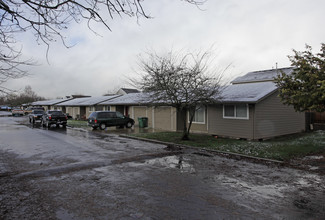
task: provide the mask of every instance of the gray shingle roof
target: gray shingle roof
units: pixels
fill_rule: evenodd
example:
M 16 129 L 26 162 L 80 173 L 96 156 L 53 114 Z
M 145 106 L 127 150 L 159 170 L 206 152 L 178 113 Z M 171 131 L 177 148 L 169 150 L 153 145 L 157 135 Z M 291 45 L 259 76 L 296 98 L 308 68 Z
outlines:
M 100 105 L 134 105 L 147 104 L 149 103 L 148 99 L 148 95 L 144 93 L 131 93 L 109 100 L 105 101 L 100 103 Z
M 53 100 L 46 100 L 38 101 L 31 103 L 31 105 L 38 106 L 42 106 L 53 105 L 63 102 L 70 100 L 72 99 L 55 99 Z
M 59 106 L 90 106 L 98 104 L 104 101 L 106 101 L 117 97 L 120 95 L 113 95 L 109 96 L 99 96 L 95 97 L 77 98 L 61 103 L 57 105 Z
M 267 70 L 250 72 L 243 76 L 237 78 L 231 82 L 232 84 L 243 83 L 256 82 L 269 81 L 273 81 L 274 78 L 282 72 L 283 72 L 286 74 L 291 74 L 294 68 L 292 67 L 287 67 L 289 68 L 284 68 Z
M 260 101 L 277 90 L 277 88 L 276 84 L 270 81 L 268 82 L 263 82 L 236 84 L 230 85 L 224 89 L 221 95 L 222 98 L 221 98 L 220 102 L 225 103 L 243 102 L 248 103 L 256 103 Z

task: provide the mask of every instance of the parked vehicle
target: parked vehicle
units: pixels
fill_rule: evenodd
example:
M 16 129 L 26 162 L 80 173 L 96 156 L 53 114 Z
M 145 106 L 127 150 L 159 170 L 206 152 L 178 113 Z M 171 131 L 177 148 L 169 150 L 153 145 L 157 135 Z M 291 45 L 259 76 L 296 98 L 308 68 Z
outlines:
M 42 120 L 42 125 L 49 128 L 54 124 L 57 126 L 61 125 L 64 127 L 66 127 L 67 123 L 67 117 L 62 111 L 56 110 L 48 110 L 44 115 L 43 113 Z
M 97 130 L 98 126 L 101 130 L 103 130 L 107 127 L 114 126 L 124 127 L 131 128 L 134 124 L 134 120 L 131 118 L 125 116 L 119 112 L 109 111 L 98 111 L 91 113 L 88 119 L 88 126 L 94 127 L 92 128 Z
M 24 111 L 22 109 L 18 107 L 14 107 L 12 110 L 12 116 L 23 116 L 24 115 Z
M 31 124 L 35 124 L 37 122 L 42 122 L 42 117 L 45 112 L 42 110 L 32 110 L 32 113 L 29 114 L 29 121 Z
M 45 111 L 44 107 L 29 107 L 25 109 L 24 112 L 25 115 L 32 113 L 33 110 L 38 110 Z
M 4 105 L 3 104 L 0 108 L 1 111 L 10 111 L 11 109 L 11 107 Z

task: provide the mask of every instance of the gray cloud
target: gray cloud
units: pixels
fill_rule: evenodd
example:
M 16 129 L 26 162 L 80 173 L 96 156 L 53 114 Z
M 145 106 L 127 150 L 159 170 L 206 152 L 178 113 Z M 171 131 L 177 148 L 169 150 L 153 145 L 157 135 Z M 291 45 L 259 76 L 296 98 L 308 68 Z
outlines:
M 209 0 L 199 9 L 182 1 L 171 0 L 162 2 L 144 1 L 145 6 L 152 19 L 141 19 L 137 22 L 135 18 L 116 18 L 109 22 L 113 31 L 109 32 L 103 26 L 95 25 L 94 29 L 103 36 L 97 36 L 92 32 L 88 30 L 86 24 L 72 24 L 66 33 L 68 43 L 77 44 L 68 50 L 59 42 L 53 43 L 50 48 L 49 59 L 50 65 L 46 60 L 46 47 L 36 43 L 32 36 L 27 34 L 22 37 L 23 50 L 26 57 L 33 57 L 41 65 L 30 67 L 31 77 L 8 82 L 7 86 L 17 90 L 29 84 L 40 95 L 51 98 L 68 95 L 75 93 L 91 95 L 100 95 L 119 86 L 125 85 L 124 79 L 130 76 L 135 76 L 137 56 L 148 49 L 154 49 L 157 53 L 167 51 L 172 48 L 190 50 L 209 49 L 213 44 L 217 55 L 214 65 L 225 67 L 232 62 L 232 67 L 228 73 L 228 77 L 234 77 L 250 71 L 266 69 L 274 67 L 277 61 L 280 67 L 290 66 L 287 56 L 292 54 L 292 49 L 304 50 L 305 42 L 313 46 L 315 53 L 320 49 L 320 43 L 324 42 L 325 30 L 323 26 L 325 18 L 325 2 L 321 0 L 306 1 L 302 0 L 266 0 L 262 1 L 254 0 L 223 0 L 217 1 Z

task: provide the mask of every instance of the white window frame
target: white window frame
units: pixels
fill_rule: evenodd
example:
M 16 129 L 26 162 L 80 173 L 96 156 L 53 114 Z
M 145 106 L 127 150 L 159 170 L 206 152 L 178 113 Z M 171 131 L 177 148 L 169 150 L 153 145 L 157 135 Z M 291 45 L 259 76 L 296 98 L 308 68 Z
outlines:
M 204 106 L 200 106 L 199 108 L 195 108 L 197 109 L 204 108 L 203 115 L 203 122 L 199 122 L 195 121 L 195 114 L 192 122 L 192 124 L 205 124 L 206 122 L 206 107 Z M 188 122 L 190 122 L 190 115 L 188 112 Z M 196 113 L 196 110 L 195 111 Z
M 89 112 L 93 112 L 96 111 L 96 107 L 94 106 L 89 106 Z
M 103 107 L 103 111 L 110 111 L 110 106 L 108 105 L 104 105 Z
M 240 119 L 249 120 L 249 106 L 250 105 L 246 104 L 247 113 L 247 116 L 245 117 L 238 117 L 236 116 L 236 111 L 237 105 L 241 105 L 239 104 L 224 104 L 223 107 L 223 118 L 228 119 Z M 234 113 L 235 115 L 233 116 L 225 116 L 225 106 L 232 106 L 230 105 L 234 106 Z

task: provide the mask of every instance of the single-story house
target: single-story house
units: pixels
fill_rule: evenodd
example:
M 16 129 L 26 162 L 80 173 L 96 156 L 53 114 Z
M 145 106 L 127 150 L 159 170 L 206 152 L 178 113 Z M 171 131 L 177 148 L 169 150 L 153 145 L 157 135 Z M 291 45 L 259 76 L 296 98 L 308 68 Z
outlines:
M 203 106 L 196 112 L 191 129 L 192 132 L 198 132 L 237 138 L 254 139 L 263 139 L 300 132 L 305 130 L 305 114 L 297 112 L 290 106 L 284 105 L 278 96 L 278 89 L 273 81 L 276 76 L 281 72 L 289 74 L 293 71 L 293 68 L 283 68 L 251 72 L 232 81 L 230 85 L 223 89 L 221 97 L 216 97 L 216 103 Z M 118 111 L 133 118 L 137 121 L 137 117 L 148 117 L 148 123 L 149 127 L 172 131 L 181 131 L 183 127 L 181 113 L 171 106 L 163 106 L 160 104 L 154 106 L 147 101 L 145 93 L 137 93 L 124 95 L 98 104 L 110 106 L 110 110 Z
M 281 71 L 289 75 L 293 70 L 293 68 L 283 68 L 261 71 L 251 72 L 241 77 L 236 78 L 231 85 L 224 89 L 221 96 L 222 98 L 218 101 L 220 104 L 209 106 L 207 111 L 208 119 L 208 133 L 217 135 L 251 139 L 262 139 L 301 132 L 305 130 L 305 113 L 296 112 L 292 106 L 284 105 L 281 101 L 278 95 L 278 89 L 273 80 Z
M 138 117 L 148 117 L 148 126 L 152 128 L 167 130 L 176 131 L 176 124 L 172 121 L 176 119 L 176 109 L 170 106 L 165 106 L 157 105 L 153 106 L 148 100 L 148 95 L 144 93 L 130 93 L 101 103 L 98 105 L 110 106 L 109 110 L 113 111 L 117 111 L 134 119 L 136 127 L 138 124 Z
M 109 110 L 108 106 L 102 106 L 104 105 L 99 106 L 98 104 L 105 101 L 118 97 L 120 95 L 112 95 L 108 96 L 103 96 L 91 97 L 77 98 L 64 102 L 58 104 L 55 106 L 62 108 L 65 113 L 71 116 L 76 119 L 87 119 L 92 112 L 94 111 L 105 110 Z
M 159 129 L 163 130 L 176 131 L 177 129 L 176 125 L 177 113 L 176 109 L 174 107 L 158 104 L 157 103 L 154 105 L 148 101 L 148 95 L 144 93 L 131 93 L 100 103 L 100 105 L 110 106 L 110 111 L 118 111 L 125 115 L 129 116 L 135 120 L 135 126 L 137 126 L 139 117 L 148 117 L 148 126 L 154 129 Z

